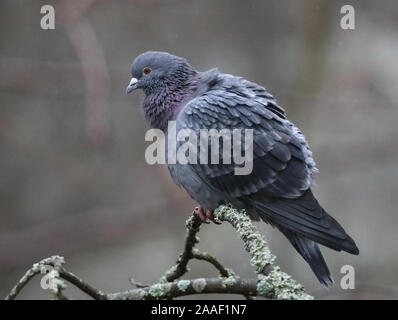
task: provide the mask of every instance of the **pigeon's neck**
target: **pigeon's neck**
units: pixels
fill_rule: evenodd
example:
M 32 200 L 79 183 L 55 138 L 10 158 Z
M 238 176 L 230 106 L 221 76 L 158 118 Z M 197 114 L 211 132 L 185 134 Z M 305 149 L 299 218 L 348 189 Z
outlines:
M 146 119 L 152 128 L 157 128 L 166 131 L 169 121 L 175 120 L 179 112 L 185 103 L 192 98 L 200 85 L 200 80 L 199 73 L 195 72 L 181 82 L 181 78 L 177 81 L 168 83 L 162 83 L 162 86 L 151 92 L 147 92 L 143 102 L 143 109 Z

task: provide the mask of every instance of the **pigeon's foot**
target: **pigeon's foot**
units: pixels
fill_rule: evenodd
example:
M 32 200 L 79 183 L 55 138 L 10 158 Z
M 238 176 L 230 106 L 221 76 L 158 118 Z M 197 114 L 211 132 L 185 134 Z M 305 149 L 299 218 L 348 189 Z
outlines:
M 208 220 L 207 222 L 207 217 L 205 213 L 203 208 L 200 206 L 198 206 L 198 213 L 199 217 L 203 223 L 209 224 Z
M 209 220 L 216 224 L 221 224 L 220 222 L 216 221 L 214 216 L 213 214 L 214 210 L 207 210 L 205 214 L 205 212 L 203 208 L 204 207 L 198 206 L 198 212 L 199 218 L 200 218 L 202 222 L 207 224 L 209 223 L 208 220 Z
M 207 210 L 206 213 L 206 217 L 211 221 L 216 224 L 221 224 L 221 222 L 216 221 L 214 216 L 213 213 L 215 211 L 211 210 Z

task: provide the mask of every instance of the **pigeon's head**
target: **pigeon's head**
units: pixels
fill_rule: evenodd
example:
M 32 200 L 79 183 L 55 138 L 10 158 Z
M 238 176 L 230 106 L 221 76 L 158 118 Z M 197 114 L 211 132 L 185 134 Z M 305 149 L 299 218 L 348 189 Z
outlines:
M 130 82 L 126 89 L 126 93 L 129 93 L 136 89 L 142 89 L 147 95 L 149 94 L 158 92 L 164 88 L 177 87 L 186 82 L 193 76 L 195 75 L 196 71 L 187 63 L 186 59 L 172 55 L 166 52 L 147 51 L 138 56 L 133 62 L 131 66 L 131 71 L 132 77 Z

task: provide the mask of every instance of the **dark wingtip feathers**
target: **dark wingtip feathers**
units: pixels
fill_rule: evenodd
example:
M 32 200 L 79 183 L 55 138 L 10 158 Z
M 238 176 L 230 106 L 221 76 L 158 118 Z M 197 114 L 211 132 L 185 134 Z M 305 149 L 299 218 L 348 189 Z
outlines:
M 360 252 L 357 246 L 354 241 L 351 237 L 347 235 L 347 245 L 343 250 L 351 254 L 355 255 L 359 255 Z
M 260 217 L 265 221 L 270 223 L 278 228 L 288 239 L 295 248 L 303 257 L 307 262 L 321 283 L 326 286 L 333 285 L 333 280 L 325 261 L 317 244 L 318 243 L 326 246 L 337 251 L 345 251 L 351 254 L 358 255 L 359 250 L 354 241 L 345 231 L 338 222 L 325 212 L 313 195 L 310 188 L 304 195 L 296 199 L 277 199 L 273 201 L 268 201 L 260 197 L 255 199 L 251 198 L 254 203 Z
M 327 287 L 333 286 L 334 281 L 322 254 L 318 246 L 315 242 L 311 240 L 298 235 L 286 229 L 280 228 L 281 232 L 285 234 L 285 235 L 294 247 L 300 254 L 310 266 L 312 270 L 321 284 Z

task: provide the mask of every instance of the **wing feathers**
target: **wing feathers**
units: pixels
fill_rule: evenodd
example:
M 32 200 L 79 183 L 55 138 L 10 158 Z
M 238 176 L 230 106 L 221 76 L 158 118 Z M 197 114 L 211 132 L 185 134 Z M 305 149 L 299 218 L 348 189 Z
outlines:
M 198 137 L 201 129 L 245 129 L 252 129 L 254 134 L 253 149 L 253 171 L 248 175 L 235 175 L 234 169 L 240 165 L 233 162 L 228 164 L 222 163 L 222 146 L 220 142 L 219 164 L 202 164 L 198 158 L 197 164 L 187 164 L 190 170 L 171 169 L 172 176 L 178 184 L 183 186 L 198 203 L 205 202 L 211 209 L 226 201 L 241 203 L 248 208 L 254 208 L 257 214 L 265 221 L 279 228 L 309 264 L 318 278 L 323 284 L 328 285 L 333 282 L 329 271 L 316 242 L 338 251 L 342 250 L 355 254 L 360 253 L 354 242 L 345 232 L 338 222 L 326 213 L 314 197 L 310 189 L 313 182 L 312 174 L 317 171 L 311 152 L 303 134 L 287 119 L 284 111 L 264 88 L 244 79 L 228 75 L 219 74 L 208 91 L 194 98 L 184 106 L 177 118 L 177 128 L 188 128 L 194 130 Z M 195 179 L 186 178 L 186 172 L 190 172 Z
M 303 236 L 338 251 L 343 250 L 353 254 L 358 254 L 359 251 L 354 242 L 346 233 L 339 223 L 324 211 L 315 198 L 309 188 L 302 197 L 295 199 L 286 199 L 284 200 L 278 199 L 271 201 L 262 198 L 261 194 L 257 194 L 251 198 L 259 212 L 261 213 L 260 217 L 266 222 L 270 222 L 274 225 L 282 226 Z

